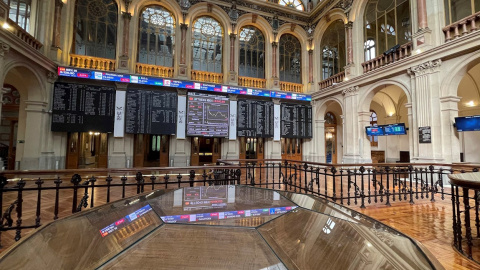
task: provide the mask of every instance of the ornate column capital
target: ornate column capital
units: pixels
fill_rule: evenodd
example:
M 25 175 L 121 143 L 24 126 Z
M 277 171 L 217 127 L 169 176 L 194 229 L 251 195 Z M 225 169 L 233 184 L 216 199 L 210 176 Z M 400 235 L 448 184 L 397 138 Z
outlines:
M 234 33 L 230 33 L 229 36 L 231 40 L 235 40 L 237 36 L 238 35 Z
M 56 72 L 48 71 L 47 72 L 47 81 L 52 84 L 58 79 L 58 74 Z
M 276 41 L 272 42 L 272 47 L 276 48 L 278 46 L 278 42 L 274 42 Z
M 10 49 L 10 45 L 1 41 L 0 42 L 0 56 L 2 57 L 6 55 L 8 53 Z
M 186 96 L 188 92 L 188 91 L 187 89 L 183 89 L 177 88 L 177 91 L 178 95 Z
M 237 101 L 238 99 L 238 95 L 236 94 L 229 94 L 228 96 L 231 101 Z
M 122 12 L 122 17 L 126 20 L 130 20 L 132 18 L 132 14 L 128 12 Z
M 348 29 L 352 29 L 353 27 L 353 22 L 352 21 L 348 21 L 345 25 L 345 28 Z
M 308 51 L 309 55 L 312 55 L 313 53 L 313 49 L 309 49 Z
M 281 104 L 281 100 L 277 98 L 272 98 L 273 103 L 276 104 Z
M 62 1 L 63 0 L 55 0 L 55 6 L 58 7 L 62 8 L 64 4 Z
M 358 86 L 354 86 L 347 88 L 342 91 L 342 93 L 345 97 L 358 94 L 359 88 Z
M 182 23 L 180 25 L 181 30 L 187 30 L 188 28 L 188 24 Z
M 441 59 L 436 59 L 438 60 L 430 61 L 426 62 L 416 66 L 411 67 L 408 71 L 408 73 L 412 75 L 419 76 L 426 74 L 431 73 L 438 71 L 439 67 L 440 67 L 442 62 Z

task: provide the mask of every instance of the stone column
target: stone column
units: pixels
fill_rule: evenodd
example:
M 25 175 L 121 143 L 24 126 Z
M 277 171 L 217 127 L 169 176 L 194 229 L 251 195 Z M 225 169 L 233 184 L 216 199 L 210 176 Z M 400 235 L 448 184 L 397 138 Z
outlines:
M 232 84 L 237 84 L 236 76 L 237 74 L 235 71 L 235 43 L 237 34 L 232 33 L 228 36 L 230 36 L 230 58 L 229 77 L 229 82 Z
M 308 51 L 309 61 L 309 83 L 313 83 L 313 49 L 311 49 Z
M 9 90 L 3 88 L 5 76 L 6 76 L 5 71 L 5 58 L 9 51 L 10 47 L 11 46 L 6 43 L 0 41 L 0 86 L 2 90 L 0 92 L 0 120 L 1 118 L 2 112 L 2 108 L 3 94 L 9 91 Z
M 427 29 L 428 27 L 427 13 L 426 0 L 417 0 L 417 9 L 418 25 L 418 29 Z
M 405 106 L 407 109 L 407 113 L 408 125 L 409 131 L 407 132 L 409 139 L 409 147 L 410 157 L 418 155 L 419 154 L 414 154 L 419 152 L 417 147 L 418 145 L 414 143 L 416 139 L 417 141 L 418 135 L 418 130 L 415 128 L 413 128 L 414 123 L 413 120 L 413 108 L 412 103 L 406 103 Z
M 348 79 L 352 73 L 354 65 L 353 54 L 353 22 L 349 21 L 345 26 L 346 32 L 346 51 L 347 55 L 346 56 L 346 60 L 347 64 L 345 68 L 345 74 Z
M 184 166 L 190 166 L 191 145 L 191 141 L 192 137 L 187 137 L 184 139 L 177 139 L 176 136 L 171 136 L 170 142 L 169 157 L 171 164 L 173 159 L 173 164 L 169 165 L 179 167 Z M 178 96 L 187 96 L 187 89 L 177 89 Z
M 458 103 L 460 102 L 461 98 L 457 96 L 448 96 L 440 98 L 441 115 L 442 127 L 442 137 L 444 144 L 444 148 L 443 155 L 445 162 L 449 163 L 456 162 L 460 162 L 460 155 L 461 149 L 459 139 L 459 134 L 453 126 L 454 121 L 455 117 L 458 117 Z
M 441 113 L 439 103 L 439 95 L 438 91 L 433 91 L 440 88 L 439 70 L 441 65 L 441 60 L 439 59 L 434 61 L 430 61 L 410 68 L 408 71 L 411 77 L 412 89 L 413 97 L 412 95 L 413 113 L 413 121 L 410 126 L 418 134 L 418 128 L 423 127 L 431 127 L 431 143 L 419 143 L 418 135 L 414 139 L 414 144 L 418 144 L 413 154 L 412 162 L 440 162 L 442 159 L 442 149 L 443 147 L 441 129 L 441 121 L 440 117 Z
M 279 79 L 277 73 L 277 53 L 278 43 L 276 42 L 272 42 L 272 72 L 273 88 L 275 89 L 279 89 Z
M 119 63 L 118 67 L 119 71 L 129 72 L 128 68 L 129 52 L 129 28 L 132 15 L 128 12 L 122 12 L 123 22 L 123 31 L 122 38 L 123 42 L 122 47 L 122 54 L 119 58 Z
M 181 25 L 180 23 L 181 35 L 181 41 L 180 56 L 179 75 L 181 77 L 186 78 L 187 76 L 187 72 L 188 68 L 186 64 L 186 35 L 188 27 L 188 25 L 184 23 L 182 23 Z
M 323 163 L 326 162 L 325 155 L 325 122 L 327 122 L 323 119 L 316 119 L 315 122 L 315 131 L 314 135 L 315 145 L 316 155 L 313 161 L 315 162 L 319 162 Z
M 269 140 L 265 140 L 265 154 L 264 158 L 267 159 L 281 159 L 281 140 L 277 141 L 273 139 L 267 139 Z M 272 103 L 276 104 L 281 105 L 280 99 L 276 98 L 275 98 L 271 100 L 274 102 Z
M 52 47 L 59 48 L 60 48 L 61 36 L 61 14 L 62 8 L 64 4 L 61 0 L 55 0 L 55 6 L 54 21 L 53 36 L 52 43 Z
M 354 86 L 343 90 L 345 113 L 344 111 L 345 119 L 344 127 L 343 131 L 344 137 L 343 142 L 344 140 L 343 158 L 342 163 L 357 163 L 362 162 L 360 154 L 363 150 L 366 138 L 366 136 L 360 136 L 361 132 L 358 129 L 362 127 L 362 123 L 358 124 L 361 119 L 359 119 L 358 106 L 358 98 L 359 86 Z

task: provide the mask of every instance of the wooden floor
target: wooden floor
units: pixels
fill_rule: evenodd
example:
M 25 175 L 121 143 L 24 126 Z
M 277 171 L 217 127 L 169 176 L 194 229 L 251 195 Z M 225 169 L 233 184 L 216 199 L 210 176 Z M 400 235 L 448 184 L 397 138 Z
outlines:
M 452 231 L 452 222 L 451 201 L 449 196 L 446 196 L 445 201 L 438 198 L 436 202 L 432 202 L 428 199 L 418 200 L 415 204 L 411 205 L 408 201 L 400 201 L 392 202 L 392 206 L 389 207 L 382 204 L 368 205 L 366 209 L 362 209 L 358 206 L 349 206 L 349 207 L 374 218 L 394 228 L 419 241 L 434 254 L 446 269 L 480 269 L 480 265 L 472 263 L 456 252 L 452 247 L 453 236 Z M 55 195 L 51 192 L 42 192 L 42 222 L 43 224 L 53 219 L 54 200 L 51 197 Z M 31 194 L 24 197 L 24 209 L 31 209 L 24 212 L 23 221 L 31 225 L 35 218 L 35 209 L 37 198 L 35 194 Z M 72 207 L 71 202 L 72 194 L 65 191 L 62 197 L 59 217 L 64 217 L 70 215 Z M 1 239 L 2 246 L 0 252 L 14 243 L 14 231 L 2 232 Z M 95 193 L 97 207 L 98 206 L 105 203 L 105 193 L 101 192 Z M 132 187 L 127 190 L 126 195 L 131 196 L 136 195 L 136 189 Z M 4 197 L 4 202 L 14 199 L 9 196 L 15 194 L 9 194 Z M 29 231 L 23 230 L 22 236 L 26 235 Z M 112 200 L 121 198 L 118 196 L 113 196 Z

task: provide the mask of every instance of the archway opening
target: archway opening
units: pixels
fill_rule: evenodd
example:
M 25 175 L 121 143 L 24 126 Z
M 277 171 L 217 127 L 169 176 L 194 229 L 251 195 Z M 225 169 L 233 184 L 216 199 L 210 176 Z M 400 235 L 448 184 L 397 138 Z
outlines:
M 367 137 L 370 142 L 372 163 L 383 163 L 410 162 L 410 157 L 409 136 L 407 136 L 407 131 L 409 126 L 408 115 L 408 108 L 405 106 L 408 100 L 404 90 L 395 85 L 382 85 L 376 89 L 375 94 L 370 102 L 369 115 L 369 127 L 375 127 L 371 135 L 367 133 Z M 367 132 L 366 129 L 360 132 Z
M 477 64 L 468 70 L 461 80 L 457 90 L 457 95 L 461 98 L 458 104 L 458 116 L 460 117 L 480 115 L 480 64 Z M 480 131 L 466 131 L 464 132 L 458 132 L 457 134 L 460 144 L 460 161 L 465 162 L 480 163 L 480 146 L 478 143 L 480 140 Z
M 324 132 L 323 132 L 325 140 L 324 144 L 325 154 L 325 160 L 321 160 L 321 162 L 330 163 L 334 164 L 338 163 L 342 160 L 343 156 L 343 132 L 342 109 L 339 103 L 333 100 L 325 103 L 325 113 L 323 114 L 324 124 Z
M 3 92 L 1 112 L 0 131 L 0 156 L 3 163 L 3 168 L 6 169 L 11 170 L 15 169 L 15 163 L 17 143 L 18 125 L 20 102 L 20 93 L 15 86 L 8 84 L 4 84 L 2 90 Z

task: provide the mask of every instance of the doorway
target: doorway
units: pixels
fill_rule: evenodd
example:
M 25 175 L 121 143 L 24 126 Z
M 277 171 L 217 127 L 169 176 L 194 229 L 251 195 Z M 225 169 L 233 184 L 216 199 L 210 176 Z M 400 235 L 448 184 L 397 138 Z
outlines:
M 169 145 L 170 135 L 140 134 L 135 134 L 134 154 L 135 152 L 134 161 L 134 166 L 137 167 L 169 167 Z
M 240 146 L 239 159 L 264 159 L 264 138 L 256 138 L 240 137 Z
M 68 134 L 66 169 L 89 168 L 108 168 L 108 133 L 90 132 L 72 132 Z
M 196 137 L 192 137 L 191 159 L 190 166 L 202 166 L 206 164 L 215 164 L 217 160 L 221 155 L 221 148 L 220 146 L 221 142 L 221 138 Z
M 287 159 L 291 160 L 302 161 L 302 139 L 296 138 L 281 138 L 281 143 L 282 159 Z
M 326 163 L 333 164 L 331 163 L 336 164 L 337 162 L 337 127 L 336 129 L 337 123 L 336 118 L 334 114 L 330 112 L 327 112 L 324 118 L 325 122 L 325 151 Z
M 3 95 L 2 116 L 0 126 L 1 124 L 0 133 L 0 156 L 3 162 L 3 168 L 10 170 L 14 170 L 16 161 L 17 138 L 18 128 L 19 109 L 20 101 L 20 93 L 14 86 L 9 84 L 5 84 L 3 88 L 5 92 Z

